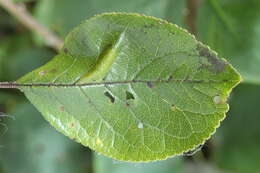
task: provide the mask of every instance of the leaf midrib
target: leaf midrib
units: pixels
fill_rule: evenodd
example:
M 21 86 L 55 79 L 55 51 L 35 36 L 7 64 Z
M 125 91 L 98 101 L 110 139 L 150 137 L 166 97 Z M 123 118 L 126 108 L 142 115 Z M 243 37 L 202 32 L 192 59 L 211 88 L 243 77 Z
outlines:
M 82 87 L 93 86 L 97 86 L 110 85 L 108 86 L 115 85 L 119 85 L 130 84 L 139 83 L 149 85 L 149 83 L 223 83 L 234 82 L 238 82 L 238 80 L 203 80 L 185 79 L 163 79 L 165 80 L 158 79 L 160 80 L 134 80 L 116 81 L 109 81 L 99 82 L 81 83 L 75 83 L 71 84 L 61 83 L 8 83 L 11 85 L 19 87 Z

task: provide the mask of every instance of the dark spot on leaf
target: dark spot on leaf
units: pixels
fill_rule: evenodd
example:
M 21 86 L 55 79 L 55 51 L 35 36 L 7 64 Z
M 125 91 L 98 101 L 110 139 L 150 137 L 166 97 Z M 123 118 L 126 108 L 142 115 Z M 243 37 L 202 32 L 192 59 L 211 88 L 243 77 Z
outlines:
M 58 72 L 57 71 L 57 69 L 52 69 L 50 70 L 49 71 L 49 72 L 54 73 Z
M 172 105 L 171 108 L 172 111 L 175 111 L 176 110 L 176 106 L 174 105 Z
M 104 94 L 105 96 L 109 98 L 110 102 L 113 103 L 115 102 L 115 99 L 110 92 L 106 91 Z
M 170 35 L 175 35 L 175 32 L 171 31 L 170 32 L 169 31 Z
M 215 53 L 211 52 L 210 52 L 209 48 L 206 48 L 208 47 L 201 45 L 203 44 L 198 44 L 197 49 L 199 51 L 199 55 L 203 57 L 206 57 L 208 61 L 212 66 L 211 65 L 211 70 L 216 73 L 220 73 L 220 72 L 224 71 L 225 67 L 227 64 L 226 62 L 218 58 Z M 200 66 L 202 67 L 198 67 L 201 68 L 206 67 L 204 66 Z
M 198 145 L 196 148 L 195 148 L 186 152 L 185 152 L 181 155 L 186 156 L 191 156 L 195 154 L 196 152 L 200 151 L 203 146 L 203 144 Z
M 64 52 L 66 55 L 69 51 L 67 48 L 64 48 Z
M 73 128 L 75 125 L 76 124 L 72 123 L 69 125 Z
M 128 103 L 126 103 L 127 108 L 129 106 L 131 105 Z
M 126 91 L 126 100 L 128 100 L 135 99 L 134 95 L 130 92 L 128 91 Z
M 149 88 L 153 88 L 154 87 L 153 83 L 148 81 L 147 83 L 146 83 Z
M 145 24 L 144 27 L 146 28 L 150 28 L 154 27 L 154 24 Z
M 168 81 L 170 81 L 174 78 L 173 77 L 171 74 L 168 79 Z

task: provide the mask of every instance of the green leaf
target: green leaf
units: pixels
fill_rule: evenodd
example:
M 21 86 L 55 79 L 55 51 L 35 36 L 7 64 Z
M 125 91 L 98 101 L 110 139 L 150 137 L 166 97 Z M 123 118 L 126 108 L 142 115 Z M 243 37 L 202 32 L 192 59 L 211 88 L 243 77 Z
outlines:
M 217 51 L 221 56 L 227 58 L 239 71 L 244 79 L 246 83 L 255 83 L 260 84 L 260 57 L 259 45 L 260 43 L 260 0 L 232 0 L 228 1 L 224 0 L 209 0 L 203 2 L 198 10 L 199 15 L 198 16 L 197 27 L 198 25 L 198 36 L 200 40 L 201 40 Z
M 133 161 L 142 161 L 161 160 L 190 150 L 201 144 L 213 134 L 228 110 L 226 100 L 232 88 L 239 83 L 240 77 L 230 64 L 223 59 L 218 58 L 216 53 L 196 40 L 193 36 L 175 25 L 159 19 L 133 14 L 109 13 L 96 16 L 84 22 L 70 33 L 66 39 L 64 47 L 52 61 L 21 78 L 17 83 L 25 85 L 20 88 L 50 123 L 65 135 L 105 155 L 118 160 Z

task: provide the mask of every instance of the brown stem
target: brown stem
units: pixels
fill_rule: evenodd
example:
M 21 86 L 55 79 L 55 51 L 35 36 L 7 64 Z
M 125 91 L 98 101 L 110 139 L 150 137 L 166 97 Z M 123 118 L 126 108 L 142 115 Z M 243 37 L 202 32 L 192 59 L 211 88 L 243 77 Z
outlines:
M 189 30 L 192 34 L 196 35 L 197 31 L 196 26 L 197 8 L 198 6 L 199 0 L 187 0 L 187 4 L 188 12 L 187 18 L 186 21 L 187 19 L 187 24 L 189 28 Z
M 11 89 L 18 89 L 19 87 L 16 83 L 12 82 L 0 82 L 0 88 Z
M 5 9 L 11 14 L 19 21 L 25 26 L 30 29 L 34 31 L 43 37 L 43 39 L 45 39 L 47 45 L 57 50 L 58 50 L 62 47 L 63 43 L 64 42 L 53 33 L 46 28 L 35 20 L 28 12 L 24 7 L 22 4 L 16 4 L 11 1 L 13 0 L 0 0 L 0 6 L 1 6 Z

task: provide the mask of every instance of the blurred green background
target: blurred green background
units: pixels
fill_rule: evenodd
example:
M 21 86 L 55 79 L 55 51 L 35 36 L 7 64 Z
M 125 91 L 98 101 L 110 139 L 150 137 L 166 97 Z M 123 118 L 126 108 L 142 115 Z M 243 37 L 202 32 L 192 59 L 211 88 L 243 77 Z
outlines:
M 244 81 L 232 93 L 230 97 L 230 109 L 225 120 L 212 138 L 206 142 L 201 150 L 192 156 L 181 156 L 162 161 L 150 163 L 127 163 L 115 161 L 93 152 L 59 133 L 46 122 L 39 113 L 20 92 L 8 89 L 0 89 L 0 173 L 133 173 L 256 173 L 260 173 L 260 111 L 259 107 L 260 101 L 260 0 L 12 0 L 17 3 L 23 3 L 30 13 L 37 21 L 56 33 L 59 37 L 64 38 L 71 29 L 82 21 L 96 14 L 104 12 L 135 12 L 162 18 L 185 28 L 194 34 L 198 39 L 218 52 L 220 56 L 228 59 L 238 70 L 242 74 Z M 33 31 L 29 30 L 2 8 L 0 6 L 0 81 L 13 81 L 24 74 L 45 63 L 53 57 L 56 53 L 52 48 L 48 47 L 42 38 Z

